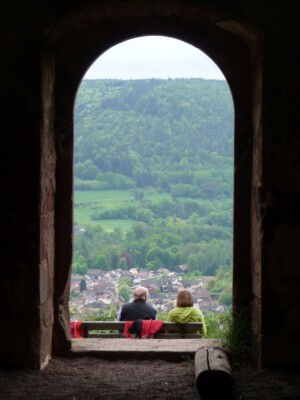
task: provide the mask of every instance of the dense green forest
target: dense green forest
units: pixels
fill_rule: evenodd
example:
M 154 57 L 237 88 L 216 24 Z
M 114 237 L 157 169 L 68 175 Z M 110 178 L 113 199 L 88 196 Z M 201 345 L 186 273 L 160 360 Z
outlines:
M 225 81 L 194 79 L 140 80 L 84 80 L 79 88 L 75 109 L 75 222 L 85 226 L 86 231 L 75 236 L 73 269 L 83 273 L 88 268 L 99 268 L 103 269 L 136 267 L 154 269 L 164 266 L 173 269 L 179 264 L 188 264 L 190 273 L 215 274 L 220 267 L 230 268 L 232 256 L 232 203 L 233 181 L 233 107 L 229 88 Z M 97 203 L 92 195 L 109 191 L 129 194 L 126 201 Z M 93 226 L 87 226 L 76 220 L 76 215 L 84 208 L 89 210 Z M 114 229 L 103 229 L 104 221 L 130 221 L 126 230 L 114 225 Z M 84 200 L 77 200 L 76 193 L 83 190 L 90 194 Z
M 119 189 L 133 187 L 139 188 L 153 186 L 180 196 L 213 198 L 221 195 L 229 196 L 232 192 L 233 119 L 232 101 L 226 81 L 209 81 L 197 79 L 169 80 L 137 80 L 131 81 L 111 80 L 83 81 L 77 96 L 75 118 L 75 164 L 76 188 L 85 188 L 79 180 L 96 180 L 94 188 L 105 189 Z

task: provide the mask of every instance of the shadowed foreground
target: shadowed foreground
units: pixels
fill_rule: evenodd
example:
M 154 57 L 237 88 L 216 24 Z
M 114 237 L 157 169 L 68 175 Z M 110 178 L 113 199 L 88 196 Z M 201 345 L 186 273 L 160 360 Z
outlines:
M 112 361 L 91 357 L 67 358 L 54 357 L 45 370 L 34 372 L 30 371 L 0 370 L 1 399 L 19 400 L 23 399 L 38 400 L 66 399 L 70 400 L 128 399 L 132 400 L 145 399 L 168 399 L 172 400 L 181 399 L 198 399 L 195 383 L 195 371 L 193 361 L 188 359 L 182 362 L 169 362 L 161 360 L 124 360 Z M 279 371 L 248 369 L 234 372 L 235 398 L 246 400 L 300 400 L 300 371 Z
M 192 362 L 172 363 L 160 360 L 139 360 L 111 361 L 88 357 L 66 359 L 54 358 L 45 370 L 37 372 L 1 371 L 0 378 L 1 398 L 13 400 L 20 399 L 40 400 L 57 399 L 87 400 L 110 399 L 179 399 L 197 399 L 197 393 L 195 384 L 194 367 Z

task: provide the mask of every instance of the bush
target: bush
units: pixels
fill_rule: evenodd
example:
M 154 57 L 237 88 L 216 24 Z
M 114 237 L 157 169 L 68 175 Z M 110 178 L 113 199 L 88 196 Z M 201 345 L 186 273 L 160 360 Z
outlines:
M 100 185 L 102 184 L 95 180 L 83 180 L 76 178 L 75 177 L 74 185 L 74 189 L 77 190 L 101 190 L 106 189 Z
M 223 324 L 222 320 L 223 318 L 223 314 L 216 314 L 211 312 L 207 312 L 204 316 L 205 323 L 207 328 L 207 333 L 206 337 L 209 338 L 221 338 L 222 334 Z
M 232 305 L 232 291 L 230 290 L 228 290 L 221 293 L 218 300 L 220 304 L 222 304 L 228 306 L 228 307 Z
M 120 285 L 119 284 L 118 293 L 119 297 L 122 297 L 126 303 L 127 302 L 130 300 L 132 293 L 132 291 L 130 287 L 124 283 Z
M 117 318 L 118 312 L 116 307 L 111 305 L 107 307 L 103 310 L 99 310 L 93 311 L 92 310 L 83 312 L 81 316 L 82 320 L 89 321 L 113 321 L 117 320 Z
M 256 354 L 256 346 L 252 339 L 249 314 L 249 309 L 243 309 L 239 311 L 234 312 L 230 311 L 220 314 L 214 314 L 210 312 L 206 313 L 204 316 L 207 328 L 207 337 L 212 338 L 219 339 L 224 346 L 228 351 L 230 355 L 232 364 L 252 364 L 255 362 Z

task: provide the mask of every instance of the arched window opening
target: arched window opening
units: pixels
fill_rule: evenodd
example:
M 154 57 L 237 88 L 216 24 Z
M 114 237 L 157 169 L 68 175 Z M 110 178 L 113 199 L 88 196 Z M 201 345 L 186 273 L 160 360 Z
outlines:
M 224 76 L 215 64 L 197 48 L 175 39 L 149 36 L 130 40 L 113 47 L 101 56 L 87 72 L 78 91 L 75 105 L 74 174 L 74 247 L 69 307 L 71 318 L 84 319 L 91 317 L 101 319 L 115 319 L 122 304 L 130 299 L 134 287 L 140 284 L 149 288 L 152 303 L 157 310 L 160 319 L 165 319 L 172 308 L 179 288 L 188 288 L 192 292 L 196 306 L 205 314 L 222 312 L 232 304 L 233 176 L 233 105 L 230 91 Z M 130 53 L 134 55 L 134 70 L 130 62 Z

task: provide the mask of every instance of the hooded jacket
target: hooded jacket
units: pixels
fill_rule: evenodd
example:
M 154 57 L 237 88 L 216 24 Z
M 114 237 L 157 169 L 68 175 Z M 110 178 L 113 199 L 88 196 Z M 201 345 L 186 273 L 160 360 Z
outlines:
M 168 316 L 167 321 L 172 322 L 180 323 L 195 322 L 202 322 L 203 326 L 202 333 L 203 331 L 203 336 L 205 336 L 207 331 L 203 315 L 202 315 L 201 311 L 197 310 L 195 307 L 191 306 L 192 307 L 176 307 L 170 311 Z

